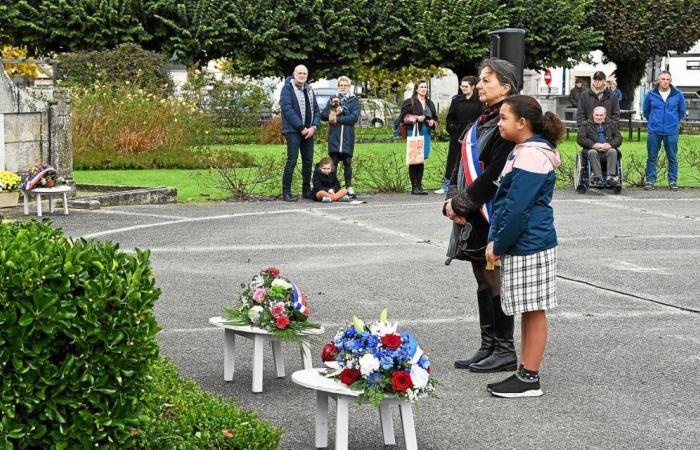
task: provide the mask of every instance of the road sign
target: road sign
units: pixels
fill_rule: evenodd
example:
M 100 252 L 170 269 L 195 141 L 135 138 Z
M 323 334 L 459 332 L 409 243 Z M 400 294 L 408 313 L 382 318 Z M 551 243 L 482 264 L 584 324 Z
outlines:
M 544 74 L 544 81 L 547 86 L 549 86 L 551 83 L 552 79 L 552 75 L 550 70 L 549 69 L 545 69 Z

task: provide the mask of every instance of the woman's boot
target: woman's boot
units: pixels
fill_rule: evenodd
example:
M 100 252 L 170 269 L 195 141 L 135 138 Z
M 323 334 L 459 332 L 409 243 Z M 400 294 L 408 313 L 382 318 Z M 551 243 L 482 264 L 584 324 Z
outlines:
M 487 372 L 514 371 L 517 367 L 517 357 L 515 352 L 513 335 L 514 329 L 514 320 L 513 316 L 507 316 L 503 311 L 500 304 L 500 295 L 493 297 L 493 304 L 495 331 L 495 347 L 493 353 L 488 357 L 479 362 L 470 365 L 469 369 L 474 372 Z
M 485 359 L 493 353 L 495 345 L 494 326 L 494 309 L 490 288 L 477 292 L 479 319 L 481 334 L 481 346 L 474 354 L 466 358 L 455 361 L 454 366 L 459 369 L 467 369 L 472 364 L 476 363 Z

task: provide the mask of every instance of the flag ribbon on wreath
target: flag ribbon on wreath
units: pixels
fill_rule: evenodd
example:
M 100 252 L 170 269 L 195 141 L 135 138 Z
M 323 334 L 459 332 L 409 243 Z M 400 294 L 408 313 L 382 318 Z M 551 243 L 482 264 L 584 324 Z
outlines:
M 293 307 L 304 315 L 308 315 L 308 309 L 303 300 L 303 294 L 301 290 L 293 283 L 291 283 L 293 296 L 292 303 L 293 301 Z
M 476 143 L 477 139 L 477 122 L 475 122 L 465 137 L 462 144 L 461 150 L 466 183 L 468 188 L 483 172 L 483 163 L 479 161 L 479 155 Z M 485 220 L 489 223 L 492 213 L 492 201 L 487 201 L 481 206 L 480 211 Z

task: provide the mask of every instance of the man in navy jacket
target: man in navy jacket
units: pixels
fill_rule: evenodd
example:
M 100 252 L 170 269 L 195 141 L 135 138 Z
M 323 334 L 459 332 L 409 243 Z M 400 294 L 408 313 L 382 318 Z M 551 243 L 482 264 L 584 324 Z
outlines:
M 678 164 L 677 157 L 680 122 L 685 117 L 686 105 L 683 93 L 671 84 L 671 74 L 667 71 L 663 71 L 659 74 L 657 86 L 646 94 L 643 104 L 643 115 L 648 120 L 647 131 L 647 146 L 648 156 L 646 168 L 646 190 L 652 190 L 656 181 L 657 157 L 662 141 L 668 161 L 668 176 L 669 188 L 673 191 L 677 191 Z
M 308 69 L 303 65 L 299 65 L 294 68 L 293 76 L 286 79 L 280 95 L 280 105 L 282 121 L 282 127 L 287 143 L 287 159 L 285 165 L 282 183 L 282 199 L 293 203 L 299 199 L 291 194 L 292 176 L 300 152 L 302 160 L 302 197 L 311 199 L 311 174 L 313 162 L 314 144 L 314 135 L 320 124 L 320 116 L 318 104 L 311 86 L 306 82 L 308 77 Z

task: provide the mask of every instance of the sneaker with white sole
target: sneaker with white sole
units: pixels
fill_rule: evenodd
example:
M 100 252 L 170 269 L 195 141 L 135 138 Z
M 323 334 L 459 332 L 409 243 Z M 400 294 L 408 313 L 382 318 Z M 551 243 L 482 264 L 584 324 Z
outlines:
M 523 380 L 517 373 L 502 382 L 494 385 L 493 384 L 489 392 L 494 396 L 505 398 L 538 397 L 543 395 L 539 379 L 532 381 Z
M 347 195 L 342 196 L 339 200 L 341 202 L 348 202 L 350 199 L 351 198 Z
M 673 182 L 669 184 L 669 189 L 672 191 L 678 191 L 679 189 L 677 183 Z
M 654 183 L 647 182 L 645 185 L 644 189 L 647 191 L 649 191 L 654 190 L 655 186 L 654 187 Z
M 332 199 L 329 197 L 323 197 L 321 201 L 323 202 L 321 203 L 332 203 Z

